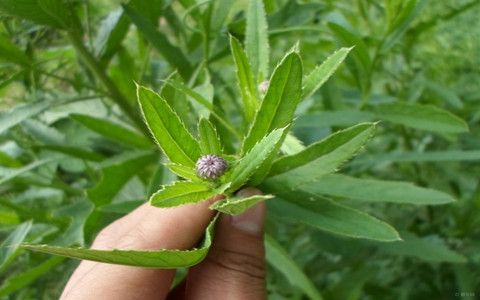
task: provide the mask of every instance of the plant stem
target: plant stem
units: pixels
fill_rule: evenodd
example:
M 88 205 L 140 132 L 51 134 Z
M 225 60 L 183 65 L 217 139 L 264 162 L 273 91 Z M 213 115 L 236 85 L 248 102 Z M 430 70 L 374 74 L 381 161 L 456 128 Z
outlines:
M 88 67 L 97 77 L 104 85 L 108 91 L 112 100 L 119 105 L 121 109 L 137 126 L 140 129 L 147 135 L 149 135 L 148 130 L 145 124 L 139 115 L 137 110 L 133 109 L 129 102 L 113 82 L 106 74 L 102 68 L 100 63 L 85 47 L 78 35 L 73 32 L 68 31 L 68 36 L 74 47 L 78 53 L 84 61 Z

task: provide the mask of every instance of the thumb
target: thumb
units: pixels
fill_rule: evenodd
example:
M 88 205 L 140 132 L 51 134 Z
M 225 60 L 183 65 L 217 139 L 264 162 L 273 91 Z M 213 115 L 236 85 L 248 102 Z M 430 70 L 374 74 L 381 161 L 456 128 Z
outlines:
M 198 265 L 191 268 L 187 279 L 186 288 L 187 299 L 266 299 L 265 269 L 264 228 L 266 209 L 265 203 L 261 202 L 239 216 L 221 215 L 217 225 L 214 240 L 209 253 L 204 261 Z M 245 188 L 236 193 L 240 197 L 248 197 L 262 194 L 259 190 L 252 188 Z

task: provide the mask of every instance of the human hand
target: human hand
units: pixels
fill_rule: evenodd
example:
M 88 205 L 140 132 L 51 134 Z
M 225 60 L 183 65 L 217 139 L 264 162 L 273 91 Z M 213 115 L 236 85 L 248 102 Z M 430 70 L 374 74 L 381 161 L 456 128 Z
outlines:
M 234 217 L 222 214 L 217 222 L 213 241 L 210 251 L 204 261 L 190 268 L 186 280 L 170 293 L 170 289 L 176 270 L 162 269 L 153 269 L 100 263 L 89 261 L 82 261 L 71 277 L 64 290 L 61 299 L 100 299 L 104 300 L 139 299 L 145 300 L 152 299 L 266 299 L 265 272 L 265 260 L 263 238 L 265 214 L 265 203 L 261 202 L 241 215 Z M 184 250 L 194 248 L 201 239 L 207 226 L 216 213 L 207 207 L 222 196 L 217 196 L 197 204 L 190 204 L 168 209 L 156 208 L 146 204 L 111 224 L 101 231 L 93 243 L 92 248 L 109 250 L 114 249 L 151 250 L 168 249 L 179 249 Z M 238 196 L 247 197 L 260 194 L 259 190 L 252 188 L 244 188 L 238 192 Z

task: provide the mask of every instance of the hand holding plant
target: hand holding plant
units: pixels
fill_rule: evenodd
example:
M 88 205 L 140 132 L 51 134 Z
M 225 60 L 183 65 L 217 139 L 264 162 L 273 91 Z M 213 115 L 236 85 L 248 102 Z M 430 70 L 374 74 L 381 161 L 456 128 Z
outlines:
M 73 274 L 60 299 L 165 299 L 168 293 L 171 299 L 221 299 L 232 298 L 239 299 L 247 295 L 253 299 L 266 299 L 264 243 L 263 238 L 263 230 L 265 214 L 265 205 L 261 203 L 243 214 L 235 217 L 223 215 L 219 217 L 214 241 L 207 257 L 204 261 L 189 270 L 185 280 L 170 292 L 170 288 L 175 274 L 175 270 L 139 268 L 83 261 Z M 197 204 L 191 204 L 169 209 L 156 209 L 146 204 L 110 225 L 101 232 L 93 244 L 92 248 L 108 250 L 112 248 L 144 250 L 155 250 L 160 248 L 177 249 L 192 249 L 202 237 L 204 229 L 215 215 L 207 206 L 221 197 L 214 197 Z M 251 188 L 239 190 L 240 196 L 247 197 L 259 195 L 259 191 Z

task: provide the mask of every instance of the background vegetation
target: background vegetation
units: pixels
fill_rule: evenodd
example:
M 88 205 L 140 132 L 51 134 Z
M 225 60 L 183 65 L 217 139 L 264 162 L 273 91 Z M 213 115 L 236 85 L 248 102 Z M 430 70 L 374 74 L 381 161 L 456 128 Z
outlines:
M 281 58 L 298 41 L 306 75 L 338 48 L 355 46 L 340 69 L 320 89 L 299 107 L 293 133 L 307 145 L 336 131 L 361 122 L 381 120 L 374 137 L 356 158 L 343 166 L 340 173 L 360 179 L 403 181 L 443 192 L 458 200 L 447 205 L 420 206 L 413 203 L 416 196 L 398 191 L 348 189 L 326 198 L 359 209 L 393 225 L 405 241 L 389 243 L 342 237 L 287 220 L 274 210 L 269 215 L 267 230 L 279 247 L 266 249 L 269 256 L 268 288 L 271 299 L 451 299 L 480 297 L 480 185 L 480 123 L 480 36 L 479 1 L 448 0 L 320 1 L 264 0 L 268 26 L 269 59 L 251 63 L 269 74 Z M 175 180 L 175 176 L 159 162 L 164 160 L 153 143 L 139 114 L 134 81 L 161 93 L 193 130 L 197 115 L 202 109 L 176 90 L 163 84 L 168 77 L 184 82 L 218 106 L 232 122 L 241 127 L 239 96 L 228 33 L 244 41 L 249 1 L 133 0 L 123 6 L 113 1 L 3 0 L 0 4 L 0 107 L 3 112 L 0 116 L 0 237 L 3 242 L 0 252 L 0 296 L 6 299 L 56 299 L 77 262 L 8 246 L 24 242 L 88 246 L 98 230 L 145 201 L 162 184 Z M 226 151 L 234 149 L 235 141 L 221 125 L 219 129 Z M 335 182 L 344 177 L 328 177 Z

